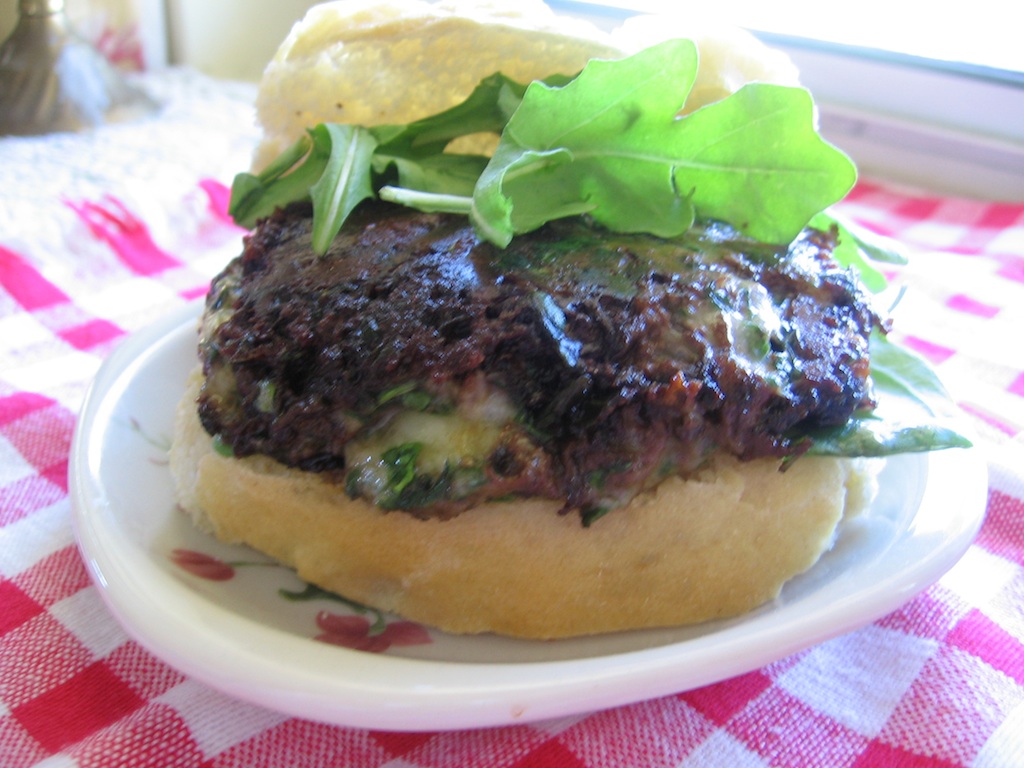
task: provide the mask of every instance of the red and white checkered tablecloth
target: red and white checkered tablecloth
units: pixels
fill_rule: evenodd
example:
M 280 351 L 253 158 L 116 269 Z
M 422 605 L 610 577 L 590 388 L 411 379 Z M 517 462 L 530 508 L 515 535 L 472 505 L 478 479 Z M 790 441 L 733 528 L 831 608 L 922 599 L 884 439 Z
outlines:
M 618 766 L 1024 766 L 1024 204 L 994 204 L 911 192 L 864 179 L 841 208 L 849 217 L 904 244 L 912 260 L 897 276 L 909 288 L 897 311 L 895 336 L 930 359 L 976 427 L 990 472 L 987 518 L 975 543 L 951 572 L 901 608 L 876 622 L 750 673 L 699 689 L 594 714 L 535 724 L 469 731 L 413 733 L 374 732 L 302 721 L 228 698 L 149 655 L 116 624 L 91 584 L 72 535 L 67 474 L 69 442 L 85 389 L 102 361 L 121 339 L 202 293 L 209 278 L 239 249 L 240 233 L 223 217 L 225 185 L 247 163 L 254 140 L 250 90 L 175 71 L 148 76 L 148 85 L 166 105 L 162 115 L 141 124 L 109 126 L 92 133 L 36 139 L 0 139 L 0 766 L 390 766 L 396 768 L 532 766 L 571 768 Z

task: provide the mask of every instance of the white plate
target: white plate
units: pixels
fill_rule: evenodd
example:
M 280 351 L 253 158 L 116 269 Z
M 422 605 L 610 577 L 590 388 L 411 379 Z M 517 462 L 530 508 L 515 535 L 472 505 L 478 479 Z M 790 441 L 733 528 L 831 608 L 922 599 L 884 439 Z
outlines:
M 304 587 L 291 572 L 244 548 L 223 545 L 197 532 L 175 506 L 166 457 L 174 411 L 196 357 L 194 328 L 199 306 L 194 304 L 126 341 L 103 365 L 88 395 L 74 439 L 70 475 L 76 534 L 91 574 L 110 610 L 140 643 L 175 668 L 233 696 L 300 717 L 357 727 L 410 730 L 467 728 L 530 721 L 596 710 L 689 689 L 745 672 L 869 622 L 889 612 L 935 581 L 963 555 L 980 526 L 986 504 L 987 474 L 978 452 L 957 450 L 889 459 L 881 476 L 882 491 L 869 512 L 841 530 L 837 545 L 809 572 L 788 583 L 779 600 L 741 618 L 687 628 L 636 632 L 553 642 L 520 641 L 488 636 L 456 637 L 430 630 L 426 643 L 392 647 L 384 653 L 357 651 L 315 640 L 317 613 L 351 614 L 345 605 L 326 599 L 292 603 L 278 593 Z M 226 562 L 245 561 L 223 582 L 200 578 L 171 561 L 174 549 L 197 551 Z

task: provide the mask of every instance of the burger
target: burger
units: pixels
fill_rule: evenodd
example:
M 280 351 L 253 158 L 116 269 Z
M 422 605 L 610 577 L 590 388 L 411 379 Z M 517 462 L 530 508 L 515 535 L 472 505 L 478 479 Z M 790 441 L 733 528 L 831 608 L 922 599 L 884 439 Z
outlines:
M 674 21 L 638 19 L 612 36 L 557 18 L 543 5 L 457 7 L 416 2 L 344 3 L 317 5 L 296 25 L 265 72 L 257 104 L 265 135 L 252 169 L 234 181 L 231 212 L 250 229 L 241 252 L 212 283 L 198 331 L 198 363 L 179 407 L 171 463 L 181 506 L 199 526 L 226 541 L 243 542 L 294 568 L 301 578 L 347 598 L 451 632 L 553 638 L 699 622 L 741 614 L 775 598 L 786 581 L 810 567 L 833 543 L 839 523 L 870 505 L 878 456 L 965 444 L 926 407 L 894 424 L 880 401 L 895 386 L 886 366 L 919 365 L 884 339 L 888 325 L 870 288 L 879 278 L 865 259 L 879 251 L 823 210 L 849 190 L 856 176 L 851 162 L 815 132 L 813 104 L 787 61 L 739 32 L 688 32 Z M 914 378 L 910 400 L 922 405 L 942 390 L 927 371 Z

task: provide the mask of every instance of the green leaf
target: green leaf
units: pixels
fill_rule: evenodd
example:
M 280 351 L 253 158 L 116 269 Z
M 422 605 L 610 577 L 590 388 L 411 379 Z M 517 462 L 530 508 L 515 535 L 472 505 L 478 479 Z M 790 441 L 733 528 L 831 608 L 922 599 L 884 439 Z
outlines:
M 392 172 L 399 182 L 391 194 L 399 202 L 445 211 L 468 213 L 468 203 L 459 199 L 470 197 L 488 159 L 482 156 L 445 153 L 447 145 L 458 137 L 485 132 L 499 134 L 520 102 L 526 86 L 497 73 L 483 80 L 466 101 L 446 111 L 403 126 L 380 126 L 368 129 L 338 124 L 321 124 L 310 130 L 258 175 L 238 173 L 233 184 L 229 212 L 240 226 L 252 227 L 257 220 L 290 203 L 313 198 L 315 251 L 323 253 L 359 200 L 372 196 Z M 443 196 L 435 199 L 411 193 L 429 193 Z M 565 82 L 567 78 L 555 76 L 552 82 Z
M 252 227 L 259 219 L 292 202 L 311 199 L 314 208 L 313 250 L 323 255 L 349 214 L 360 201 L 374 195 L 371 179 L 371 166 L 376 140 L 366 129 L 348 125 L 320 124 L 310 130 L 258 175 L 245 173 L 237 175 L 233 183 L 229 212 L 240 226 Z
M 971 442 L 958 431 L 955 405 L 936 374 L 924 360 L 876 332 L 871 338 L 871 372 L 878 406 L 870 413 L 860 414 L 841 428 L 813 434 L 814 445 L 809 453 L 821 455 L 861 456 L 885 456 L 900 453 L 970 447 Z
M 834 226 L 838 232 L 838 243 L 831 253 L 837 262 L 843 266 L 853 268 L 859 275 L 863 284 L 873 293 L 880 293 L 887 287 L 888 282 L 883 274 L 869 262 L 873 255 L 861 248 L 861 241 L 853 235 L 846 224 L 827 212 L 822 212 L 811 219 L 810 226 L 827 231 Z
M 373 153 L 377 143 L 372 134 L 366 129 L 351 125 L 321 124 L 310 131 L 314 144 L 314 152 L 327 157 L 322 174 L 309 190 L 314 209 L 313 250 L 319 255 L 324 254 L 352 210 L 363 200 L 375 196 L 370 180 Z
M 697 51 L 690 40 L 671 40 L 619 61 L 592 60 L 572 83 L 556 88 L 533 82 L 505 130 L 496 153 L 482 175 L 475 194 L 473 218 L 482 236 L 501 245 L 556 218 L 586 212 L 597 222 L 613 230 L 673 237 L 688 229 L 696 215 L 725 220 L 757 239 L 777 243 L 791 242 L 813 215 L 846 195 L 857 175 L 850 160 L 815 133 L 812 97 L 803 89 L 753 84 L 684 118 L 677 116 L 697 73 Z
M 374 169 L 379 174 L 384 174 L 390 169 L 397 171 L 398 183 L 381 187 L 381 198 L 424 211 L 468 214 L 475 187 L 490 158 L 480 155 L 463 155 L 445 152 L 446 146 L 456 138 L 482 133 L 500 134 L 521 102 L 527 86 L 497 73 L 481 81 L 466 101 L 444 112 L 404 126 L 393 126 L 372 129 L 381 142 L 375 154 Z M 543 82 L 564 84 L 570 78 L 552 75 Z
M 968 448 L 972 443 L 952 427 L 935 424 L 895 424 L 877 417 L 854 418 L 841 429 L 815 436 L 813 446 L 808 453 L 812 455 L 822 455 L 856 457 L 884 457 L 903 453 L 931 451 L 952 448 Z
M 647 231 L 667 237 L 682 233 L 693 223 L 693 209 L 674 187 L 671 163 L 666 163 L 658 137 L 659 127 L 671 125 L 694 81 L 697 68 L 697 49 L 691 41 L 675 40 L 619 61 L 591 61 L 575 80 L 560 88 L 534 82 L 529 87 L 518 110 L 510 119 L 495 154 L 480 180 L 474 199 L 473 220 L 484 237 L 505 246 L 514 234 L 530 231 L 553 219 L 587 212 L 607 227 L 623 231 Z
M 709 105 L 682 120 L 676 128 L 676 151 L 679 157 L 675 181 L 681 190 L 692 190 L 694 204 L 700 217 L 725 220 L 751 237 L 768 243 L 788 243 L 802 230 L 813 215 L 842 199 L 856 181 L 856 167 L 843 153 L 826 142 L 815 130 L 813 99 L 805 89 L 752 82 L 727 98 Z
M 442 154 L 418 158 L 410 158 L 384 154 L 380 149 L 374 156 L 373 164 L 374 170 L 383 177 L 392 168 L 397 172 L 398 184 L 394 187 L 413 191 L 462 197 L 471 197 L 476 184 L 488 161 L 484 156 Z
M 610 230 L 673 237 L 687 231 L 696 216 L 723 219 L 755 238 L 776 244 L 789 243 L 812 216 L 843 196 L 856 178 L 851 161 L 816 134 L 811 96 L 803 89 L 753 84 L 684 118 L 677 115 L 697 75 L 697 50 L 690 40 L 671 40 L 619 61 L 592 60 L 576 78 L 555 76 L 523 86 L 498 73 L 482 81 L 466 101 L 446 111 L 403 126 L 364 128 L 320 124 L 260 175 L 241 174 L 233 187 L 232 213 L 244 226 L 294 200 L 314 198 L 315 250 L 323 252 L 357 202 L 383 190 L 381 197 L 425 210 L 465 213 L 471 196 L 470 215 L 481 237 L 505 246 L 515 234 L 530 231 L 553 219 L 585 213 Z M 452 139 L 484 132 L 502 134 L 493 158 L 447 153 Z
M 914 402 L 923 410 L 933 416 L 953 411 L 952 399 L 934 370 L 919 356 L 890 340 L 882 333 L 874 332 L 870 341 L 871 374 L 877 388 L 900 396 Z
M 370 129 L 379 141 L 381 155 L 412 158 L 440 154 L 454 138 L 480 133 L 500 134 L 512 114 L 519 106 L 526 86 L 510 79 L 498 72 L 481 81 L 465 101 L 445 111 L 403 126 L 385 126 Z
M 286 150 L 270 165 L 259 174 L 241 173 L 236 175 L 232 185 L 229 213 L 239 226 L 252 227 L 258 219 L 268 216 L 277 208 L 296 201 L 307 199 L 310 188 L 320 177 L 326 164 L 326 158 L 313 152 L 313 138 L 308 133 L 298 140 Z
M 379 142 L 374 158 L 374 170 L 382 176 L 393 168 L 398 174 L 397 187 L 415 191 L 457 196 L 470 196 L 488 160 L 486 156 L 449 153 L 444 151 L 454 139 L 475 134 L 490 133 L 497 137 L 521 102 L 527 85 L 515 82 L 498 72 L 481 81 L 465 101 L 443 112 L 403 126 L 384 126 L 370 129 Z M 412 196 L 401 199 L 419 200 Z
M 401 187 L 385 186 L 380 189 L 378 193 L 381 200 L 411 207 L 424 212 L 449 213 L 468 215 L 472 208 L 472 198 L 467 196 L 452 195 L 418 191 Z
M 908 263 L 908 259 L 906 255 L 900 248 L 898 244 L 853 222 L 845 221 L 844 228 L 853 238 L 863 253 L 873 261 L 897 265 L 904 265 Z

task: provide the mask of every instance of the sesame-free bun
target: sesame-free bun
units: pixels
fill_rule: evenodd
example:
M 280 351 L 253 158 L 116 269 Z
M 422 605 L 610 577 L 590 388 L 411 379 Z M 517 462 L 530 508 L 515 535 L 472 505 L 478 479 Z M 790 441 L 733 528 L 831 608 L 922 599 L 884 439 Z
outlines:
M 442 111 L 466 99 L 481 79 L 499 71 L 522 83 L 552 74 L 575 74 L 590 58 L 622 56 L 607 36 L 591 25 L 558 17 L 540 0 L 467 3 L 432 3 L 425 0 L 340 0 L 313 6 L 293 28 L 263 72 L 256 103 L 258 121 L 265 135 L 254 164 L 259 168 L 300 136 L 303 130 L 320 122 L 348 123 L 369 126 L 407 123 Z
M 774 461 L 739 462 L 722 457 L 692 479 L 673 478 L 584 528 L 577 513 L 558 515 L 559 501 L 519 500 L 483 504 L 448 520 L 421 520 L 402 512 L 384 512 L 363 501 L 350 499 L 341 487 L 326 482 L 321 476 L 287 468 L 265 457 L 231 458 L 217 453 L 197 417 L 195 401 L 202 374 L 196 371 L 180 404 L 170 461 L 180 503 L 200 527 L 229 543 L 245 543 L 294 568 L 302 579 L 376 608 L 454 633 L 492 632 L 524 638 L 554 638 L 700 622 L 744 613 L 776 597 L 785 581 L 812 566 L 832 543 L 840 517 L 858 512 L 871 498 L 872 478 L 862 461 L 803 457 L 782 473 Z
M 290 469 L 266 457 L 233 458 L 220 455 L 199 422 L 195 400 L 202 377 L 197 370 L 179 408 L 170 462 L 180 503 L 199 526 L 225 541 L 245 543 L 296 569 L 301 578 L 349 598 L 454 633 L 492 632 L 524 638 L 553 638 L 691 623 L 741 614 L 773 599 L 787 580 L 810 567 L 832 543 L 839 519 L 862 508 L 870 497 L 870 477 L 861 461 L 803 458 L 781 473 L 777 461 L 740 462 L 722 455 L 689 479 L 671 478 L 584 528 L 577 513 L 560 514 L 561 501 L 526 499 L 482 504 L 448 520 L 421 520 L 402 512 L 383 512 L 318 475 Z M 591 57 L 617 58 L 668 37 L 692 37 L 701 53 L 701 66 L 686 111 L 723 96 L 753 79 L 792 84 L 797 78 L 791 64 L 746 33 L 664 17 L 636 19 L 609 33 L 555 15 L 541 2 L 430 3 L 419 0 L 347 0 L 315 6 L 295 26 L 266 69 L 257 96 L 257 117 L 265 135 L 253 163 L 258 169 L 319 121 L 371 125 L 405 123 L 445 109 L 465 99 L 481 79 L 497 71 L 519 81 L 579 71 Z
M 480 80 L 498 71 L 521 83 L 554 74 L 574 75 L 592 58 L 618 58 L 670 37 L 689 37 L 697 44 L 702 63 L 685 112 L 721 98 L 750 80 L 797 84 L 797 70 L 784 54 L 771 50 L 747 32 L 712 21 L 706 21 L 694 14 L 634 16 L 609 33 L 579 19 L 557 15 L 541 0 L 512 0 L 428 2 L 424 0 L 338 0 L 314 6 L 293 27 L 264 71 L 256 99 L 257 120 L 264 136 L 252 163 L 258 170 L 302 135 L 304 130 L 324 121 L 370 126 L 407 123 L 441 111 L 465 100 Z M 461 144 L 459 151 L 487 151 L 488 143 Z

